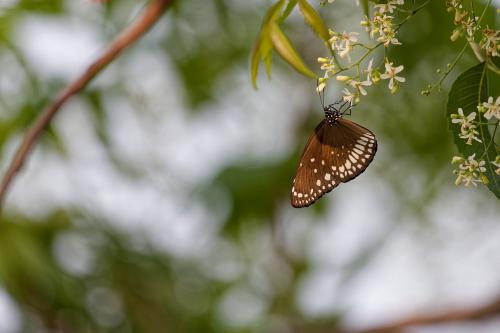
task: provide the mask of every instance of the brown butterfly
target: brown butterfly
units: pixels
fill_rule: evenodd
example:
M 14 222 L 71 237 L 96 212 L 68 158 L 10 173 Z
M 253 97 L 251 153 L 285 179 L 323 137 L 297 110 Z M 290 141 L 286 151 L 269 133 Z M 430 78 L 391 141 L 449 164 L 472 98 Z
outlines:
M 372 161 L 377 151 L 377 142 L 373 133 L 369 130 L 351 121 L 341 118 L 345 115 L 350 115 L 353 105 L 347 102 L 339 102 L 323 107 L 325 117 L 310 136 L 302 154 L 293 182 L 291 194 L 291 205 L 297 208 L 309 206 L 341 183 L 348 182 L 362 173 Z

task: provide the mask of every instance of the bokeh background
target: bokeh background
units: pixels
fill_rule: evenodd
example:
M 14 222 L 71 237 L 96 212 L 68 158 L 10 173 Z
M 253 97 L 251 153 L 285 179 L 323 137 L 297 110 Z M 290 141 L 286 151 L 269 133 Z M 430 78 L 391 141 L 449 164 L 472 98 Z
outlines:
M 0 225 L 0 332 L 317 332 L 335 332 L 338 327 L 364 328 L 413 315 L 481 305 L 500 295 L 500 204 L 486 188 L 456 188 L 450 162 L 455 151 L 445 117 L 446 91 L 455 76 L 477 62 L 469 50 L 440 91 L 423 97 L 419 91 L 439 78 L 435 71 L 453 60 L 462 43 L 449 41 L 454 24 L 442 1 L 433 1 L 401 29 L 400 39 L 404 45 L 390 50 L 390 57 L 405 66 L 406 83 L 394 97 L 384 84 L 372 87 L 351 117 L 377 134 L 380 149 L 372 165 L 355 181 L 342 185 L 308 209 L 293 209 L 289 202 L 290 183 L 306 138 L 323 116 L 313 80 L 299 75 L 276 57 L 271 82 L 260 74 L 257 91 L 251 87 L 248 71 L 248 54 L 270 0 L 184 0 L 177 3 L 144 39 L 111 65 L 83 93 L 71 100 L 54 120 L 9 193 Z M 123 0 L 101 4 L 87 0 L 0 0 L 0 168 L 4 172 L 26 128 L 63 85 L 80 73 L 118 33 L 139 15 L 146 2 Z M 283 27 L 305 60 L 319 73 L 315 59 L 326 51 L 296 12 Z M 337 1 L 334 6 L 318 9 L 333 29 L 358 31 L 363 11 L 352 1 Z M 411 332 L 500 333 L 500 317 L 481 321 L 414 328 Z M 332 101 L 340 95 L 340 86 L 329 85 L 326 98 Z M 498 79 L 491 78 L 490 95 L 498 95 Z M 495 7 L 488 14 L 489 26 L 495 26 Z M 475 1 L 478 11 L 485 4 Z

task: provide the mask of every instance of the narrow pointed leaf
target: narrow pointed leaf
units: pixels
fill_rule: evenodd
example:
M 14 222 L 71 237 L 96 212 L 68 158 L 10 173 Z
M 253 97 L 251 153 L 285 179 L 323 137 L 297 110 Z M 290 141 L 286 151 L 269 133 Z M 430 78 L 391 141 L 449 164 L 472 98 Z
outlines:
M 488 96 L 487 68 L 484 62 L 471 68 L 463 73 L 456 79 L 451 88 L 448 99 L 447 110 L 447 116 L 454 139 L 454 141 L 460 153 L 466 158 L 474 153 L 476 160 L 482 159 L 486 162 L 485 166 L 486 170 L 484 174 L 488 180 L 488 188 L 500 199 L 500 176 L 495 173 L 495 167 L 490 163 L 495 160 L 496 154 L 495 148 L 490 134 L 486 125 L 478 125 L 479 138 L 483 142 L 472 141 L 472 145 L 467 145 L 465 140 L 459 137 L 461 124 L 451 123 L 450 116 L 458 112 L 458 108 L 462 108 L 465 116 L 476 111 L 476 120 L 483 124 L 488 122 L 478 111 L 476 107 L 487 100 Z
M 298 1 L 299 0 L 289 0 L 288 3 L 288 4 L 280 17 L 278 22 L 283 22 L 290 14 L 295 7 Z
M 329 34 L 328 29 L 325 23 L 321 17 L 313 7 L 305 0 L 299 0 L 299 8 L 302 15 L 304 19 L 317 34 L 327 43 L 329 39 Z
M 269 80 L 271 77 L 272 59 L 272 53 L 270 49 L 269 52 L 265 53 L 263 59 L 265 65 L 266 73 Z
M 362 0 L 360 1 L 363 11 L 364 15 L 369 18 L 370 17 L 369 6 L 369 1 L 367 0 Z
M 282 31 L 277 24 L 273 23 L 274 24 L 270 24 L 270 37 L 274 48 L 278 54 L 294 68 L 299 72 L 305 75 L 313 78 L 317 77 L 304 63 L 286 36 Z
M 261 54 L 262 39 L 262 35 L 260 32 L 259 34 L 253 45 L 250 58 L 250 70 L 251 80 L 252 84 L 255 89 L 257 88 L 257 84 L 256 84 L 259 66 L 260 62 Z
M 255 89 L 257 88 L 257 79 L 260 62 L 260 60 L 264 60 L 268 77 L 270 77 L 271 65 L 271 53 L 272 49 L 269 35 L 269 26 L 271 22 L 275 22 L 279 17 L 282 8 L 286 0 L 280 0 L 271 7 L 267 12 L 262 23 L 261 29 L 253 45 L 250 57 L 250 75 L 252 84 Z
M 281 14 L 281 10 L 285 2 L 285 0 L 280 0 L 269 9 L 266 14 L 263 20 L 262 25 L 263 27 L 273 22 L 274 22 L 279 18 Z

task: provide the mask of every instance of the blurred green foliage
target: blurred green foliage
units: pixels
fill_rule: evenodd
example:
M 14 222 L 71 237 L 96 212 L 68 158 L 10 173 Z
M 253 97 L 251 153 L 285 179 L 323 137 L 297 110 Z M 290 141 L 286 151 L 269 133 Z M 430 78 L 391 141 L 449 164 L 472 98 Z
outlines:
M 31 217 L 13 208 L 7 210 L 0 224 L 0 283 L 17 305 L 23 318 L 21 332 L 37 332 L 43 329 L 58 332 L 218 332 L 267 332 L 298 328 L 304 331 L 326 328 L 333 330 L 341 322 L 342 314 L 333 312 L 318 320 L 309 318 L 298 310 L 295 298 L 302 279 L 314 266 L 304 256 L 292 256 L 277 243 L 271 250 L 264 246 L 248 245 L 254 238 L 275 241 L 279 217 L 288 201 L 291 181 L 300 152 L 309 134 L 323 116 L 315 99 L 304 119 L 297 119 L 294 147 L 282 157 L 268 161 L 254 161 L 251 157 L 221 167 L 208 184 L 197 184 L 204 189 L 200 199 L 209 207 L 215 205 L 213 188 L 220 189 L 229 197 L 229 207 L 220 224 L 219 241 L 229 246 L 211 258 L 211 254 L 198 258 L 176 257 L 158 249 L 144 238 L 115 230 L 105 220 L 92 217 L 87 207 L 64 207 L 48 216 Z M 353 119 L 369 126 L 380 139 L 382 156 L 373 167 L 374 173 L 394 195 L 396 216 L 411 215 L 418 221 L 427 222 L 428 207 L 453 183 L 450 161 L 454 149 L 446 115 L 446 93 L 437 92 L 428 97 L 420 96 L 421 88 L 438 79 L 435 70 L 451 62 L 461 46 L 448 40 L 454 25 L 442 1 L 432 1 L 400 30 L 403 46 L 388 51 L 405 66 L 407 82 L 395 96 L 391 96 L 385 84 L 377 86 L 356 110 Z M 247 70 L 249 52 L 270 2 L 253 6 L 237 6 L 230 0 L 196 1 L 177 1 L 164 20 L 168 26 L 160 40 L 162 52 L 177 76 L 193 118 L 203 112 L 203 106 L 215 102 L 218 86 L 232 71 Z M 16 26 L 24 19 L 40 15 L 58 17 L 74 15 L 68 11 L 70 1 L 22 0 L 0 13 L 0 64 L 19 68 L 13 91 L 7 89 L 0 91 L 0 150 L 4 167 L 10 156 L 6 156 L 5 149 L 24 130 L 64 84 L 59 77 L 39 77 L 16 40 Z M 110 85 L 90 86 L 80 97 L 92 113 L 97 136 L 118 171 L 132 178 L 148 178 L 122 160 L 111 147 L 109 110 L 105 102 L 107 95 L 131 98 L 126 82 L 118 75 Z M 233 291 L 243 285 L 265 303 L 262 318 L 243 327 L 232 327 L 230 319 L 222 320 L 218 309 Z M 323 41 L 311 34 L 307 25 L 290 14 L 290 22 L 280 24 L 280 28 L 301 55 L 304 66 L 320 73 L 315 58 L 324 52 Z M 103 36 L 110 38 L 130 21 L 129 8 L 139 11 L 144 4 L 129 0 L 107 2 L 85 19 L 91 24 L 101 22 Z M 382 246 L 387 234 L 383 234 L 364 249 L 348 266 L 344 279 L 349 279 L 368 264 Z M 80 262 L 79 251 L 72 258 L 70 251 L 60 245 L 68 235 L 76 235 L 91 258 L 89 266 L 82 271 L 72 272 L 67 262 Z M 208 273 L 207 268 L 224 261 L 227 255 L 234 255 L 243 272 L 237 278 L 219 279 Z M 322 34 L 318 16 L 327 24 L 336 25 L 342 14 L 315 6 L 319 13 L 317 18 L 302 2 L 302 7 L 315 31 Z M 305 82 L 314 94 L 315 80 L 292 72 L 287 63 L 277 60 L 274 69 L 287 74 L 288 80 Z M 44 148 L 63 154 L 65 146 L 56 130 L 51 129 L 43 142 Z M 256 271 L 270 281 L 271 290 L 262 296 L 251 283 L 251 273 Z M 446 83 L 477 61 L 469 51 Z M 309 209 L 312 228 L 315 224 L 314 218 L 325 214 L 328 203 L 324 200 Z M 490 91 L 498 91 L 498 81 L 491 80 Z M 120 60 L 115 65 L 119 72 L 125 66 Z M 344 9 L 353 4 L 336 2 Z M 487 19 L 494 26 L 494 17 L 491 13 Z M 264 54 L 264 62 L 270 62 L 269 54 Z

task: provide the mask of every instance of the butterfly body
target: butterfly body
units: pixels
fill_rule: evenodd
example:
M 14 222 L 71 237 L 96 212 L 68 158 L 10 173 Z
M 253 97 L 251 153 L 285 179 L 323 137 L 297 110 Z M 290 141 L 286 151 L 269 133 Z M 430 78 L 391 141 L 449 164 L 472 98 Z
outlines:
M 373 133 L 369 130 L 349 120 L 341 118 L 346 113 L 338 109 L 332 104 L 324 108 L 325 118 L 316 128 L 314 133 L 310 136 L 300 160 L 292 186 L 291 197 L 292 206 L 297 208 L 310 206 L 325 194 L 329 192 L 340 184 L 352 180 L 364 171 L 373 159 L 377 150 L 377 142 Z

